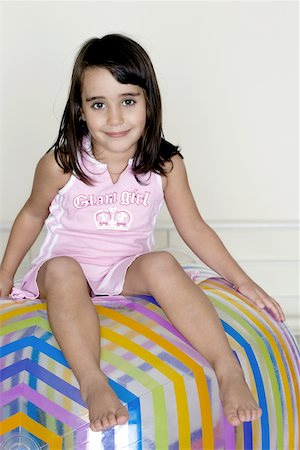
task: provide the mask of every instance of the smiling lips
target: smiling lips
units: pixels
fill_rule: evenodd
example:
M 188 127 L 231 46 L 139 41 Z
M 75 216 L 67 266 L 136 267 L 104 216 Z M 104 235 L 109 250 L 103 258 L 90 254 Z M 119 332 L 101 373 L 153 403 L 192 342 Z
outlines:
M 114 138 L 118 138 L 123 137 L 128 134 L 130 130 L 125 130 L 127 131 L 115 132 L 106 132 L 106 136 L 107 135 L 110 137 Z

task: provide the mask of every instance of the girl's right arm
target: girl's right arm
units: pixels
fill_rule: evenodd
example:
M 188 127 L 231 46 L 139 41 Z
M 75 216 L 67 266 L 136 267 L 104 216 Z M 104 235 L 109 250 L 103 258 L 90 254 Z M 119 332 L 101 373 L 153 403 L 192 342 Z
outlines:
M 58 190 L 64 186 L 70 177 L 70 174 L 64 174 L 62 169 L 58 165 L 55 160 L 53 151 L 43 156 L 37 165 L 31 194 L 18 215 L 13 225 L 3 259 L 0 268 L 0 296 L 6 296 L 10 294 L 13 284 L 13 280 L 18 267 L 28 251 L 34 243 L 40 232 L 49 213 L 49 207 Z

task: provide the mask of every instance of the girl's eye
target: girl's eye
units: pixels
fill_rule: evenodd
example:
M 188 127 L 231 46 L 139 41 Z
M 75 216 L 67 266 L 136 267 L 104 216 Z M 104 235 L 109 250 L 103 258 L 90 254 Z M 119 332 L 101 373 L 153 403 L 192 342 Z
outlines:
M 136 103 L 135 100 L 131 99 L 125 99 L 123 102 L 124 106 L 132 106 Z
M 101 102 L 97 102 L 93 104 L 92 107 L 94 109 L 98 110 L 103 109 L 105 105 L 103 105 L 105 104 Z

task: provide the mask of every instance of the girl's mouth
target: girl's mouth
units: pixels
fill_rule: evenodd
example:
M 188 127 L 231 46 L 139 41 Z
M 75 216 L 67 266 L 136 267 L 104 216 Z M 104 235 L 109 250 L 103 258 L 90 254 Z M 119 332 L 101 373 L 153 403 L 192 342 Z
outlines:
M 106 132 L 106 135 L 110 136 L 108 137 L 116 138 L 123 137 L 128 134 L 130 130 L 125 130 L 127 131 L 113 132 Z

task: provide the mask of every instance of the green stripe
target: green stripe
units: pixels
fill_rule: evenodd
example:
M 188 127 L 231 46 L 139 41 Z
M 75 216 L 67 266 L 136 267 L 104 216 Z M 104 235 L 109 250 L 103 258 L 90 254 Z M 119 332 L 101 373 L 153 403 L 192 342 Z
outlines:
M 55 368 L 56 368 L 58 363 L 55 360 L 48 358 L 46 362 L 47 362 L 46 369 L 50 372 L 54 374 L 55 372 Z M 57 391 L 55 390 L 53 391 L 52 387 L 48 385 L 46 385 L 46 396 L 53 401 L 58 402 L 56 401 L 55 400 L 55 396 L 57 395 Z M 61 365 L 59 364 L 58 368 L 61 368 Z
M 168 433 L 167 412 L 163 386 L 161 385 L 146 373 L 133 365 L 118 355 L 104 348 L 101 351 L 101 359 L 123 371 L 146 388 L 150 390 L 153 398 L 155 433 L 155 448 L 162 450 L 168 450 Z
M 31 318 L 22 320 L 14 322 L 1 328 L 0 332 L 0 336 L 3 336 L 12 332 L 22 330 L 20 329 L 28 328 L 32 326 L 38 326 L 46 331 L 52 332 L 48 321 L 45 319 L 41 317 L 33 317 Z
M 227 306 L 226 306 L 219 300 L 212 298 L 214 294 L 210 291 L 209 293 L 205 292 L 214 304 L 218 305 L 217 307 L 235 320 L 239 324 L 243 326 L 248 332 L 254 340 L 258 346 L 263 360 L 263 363 L 266 367 L 269 374 L 269 378 L 271 383 L 273 396 L 275 405 L 275 413 L 277 426 L 277 430 L 278 448 L 283 448 L 284 444 L 283 415 L 283 407 L 281 403 L 280 394 L 274 367 L 267 347 L 263 339 L 241 315 L 240 315 Z M 272 410 L 268 409 L 274 413 L 273 407 Z M 269 395 L 266 395 L 267 400 Z M 241 311 L 242 315 L 244 313 Z

